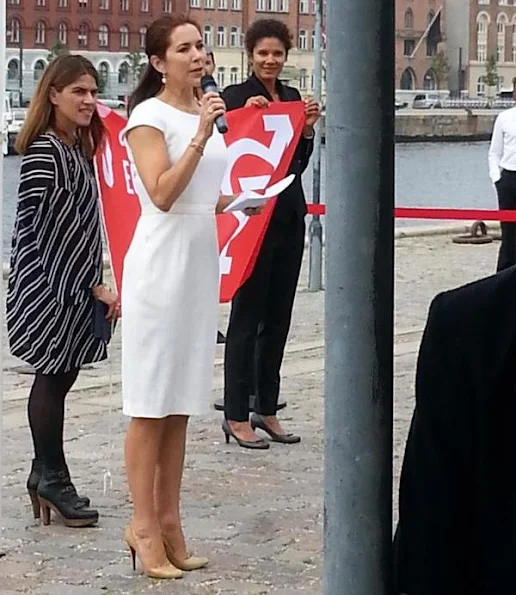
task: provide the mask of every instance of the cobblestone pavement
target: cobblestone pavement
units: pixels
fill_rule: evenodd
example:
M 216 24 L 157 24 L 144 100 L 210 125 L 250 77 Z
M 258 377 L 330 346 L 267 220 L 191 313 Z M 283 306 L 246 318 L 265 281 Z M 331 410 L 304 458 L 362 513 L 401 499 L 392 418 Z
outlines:
M 288 427 L 302 434 L 302 444 L 293 446 L 274 445 L 268 452 L 253 452 L 240 449 L 233 443 L 226 447 L 220 427 L 221 415 L 215 411 L 208 417 L 191 421 L 182 503 L 185 528 L 191 550 L 210 556 L 210 566 L 179 581 L 155 582 L 132 572 L 121 534 L 131 511 L 123 471 L 123 440 L 126 423 L 120 412 L 119 381 L 120 339 L 118 331 L 111 350 L 113 393 L 109 392 L 109 364 L 97 365 L 84 370 L 67 404 L 66 447 L 72 474 L 81 492 L 89 495 L 102 514 L 98 528 L 71 530 L 55 522 L 46 528 L 31 520 L 29 501 L 24 486 L 31 456 L 30 438 L 26 420 L 26 400 L 31 378 L 24 366 L 10 357 L 5 359 L 3 533 L 1 544 L 8 554 L 0 560 L 0 594 L 71 595 L 174 593 L 193 595 L 280 593 L 284 595 L 321 593 L 323 410 L 323 293 L 308 293 L 305 261 L 283 373 L 282 393 L 289 403 L 282 417 Z M 438 292 L 491 273 L 495 266 L 497 244 L 482 246 L 460 246 L 452 244 L 450 236 L 399 239 L 397 243 L 396 306 L 394 468 L 396 485 L 413 404 L 414 363 L 430 299 Z M 220 396 L 222 385 L 222 352 L 219 346 L 213 397 Z M 112 469 L 112 487 L 103 495 L 103 479 L 106 469 Z M 227 306 L 221 307 L 220 329 L 225 330 Z

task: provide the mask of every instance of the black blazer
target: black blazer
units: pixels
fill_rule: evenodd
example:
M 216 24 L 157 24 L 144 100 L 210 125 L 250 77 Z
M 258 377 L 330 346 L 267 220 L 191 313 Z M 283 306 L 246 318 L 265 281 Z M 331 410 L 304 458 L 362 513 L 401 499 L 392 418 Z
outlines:
M 288 173 L 297 175 L 295 179 L 289 187 L 278 197 L 273 216 L 277 220 L 288 221 L 294 217 L 302 219 L 306 214 L 306 202 L 301 180 L 301 175 L 307 168 L 313 149 L 313 140 L 302 137 L 299 142 L 289 169 Z M 257 77 L 252 75 L 248 80 L 240 84 L 227 87 L 221 94 L 229 111 L 244 107 L 248 99 L 255 96 L 264 96 L 270 101 L 274 100 L 265 87 Z M 282 101 L 300 101 L 301 97 L 297 89 L 283 84 L 278 81 L 277 90 Z
M 437 296 L 432 303 L 419 355 L 416 383 L 416 406 L 406 447 L 400 486 L 399 522 L 395 543 L 395 569 L 397 576 L 397 593 L 416 595 L 499 595 L 516 592 L 516 307 L 516 266 L 496 275 Z

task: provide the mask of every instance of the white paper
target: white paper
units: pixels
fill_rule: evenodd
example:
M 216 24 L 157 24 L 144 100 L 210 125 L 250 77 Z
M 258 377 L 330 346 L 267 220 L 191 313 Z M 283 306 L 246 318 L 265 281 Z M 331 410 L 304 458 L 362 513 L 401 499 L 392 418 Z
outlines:
M 247 190 L 243 192 L 229 205 L 224 209 L 224 213 L 238 211 L 243 211 L 248 208 L 256 208 L 261 206 L 284 191 L 293 181 L 295 177 L 294 173 L 290 175 L 269 187 L 264 190 Z

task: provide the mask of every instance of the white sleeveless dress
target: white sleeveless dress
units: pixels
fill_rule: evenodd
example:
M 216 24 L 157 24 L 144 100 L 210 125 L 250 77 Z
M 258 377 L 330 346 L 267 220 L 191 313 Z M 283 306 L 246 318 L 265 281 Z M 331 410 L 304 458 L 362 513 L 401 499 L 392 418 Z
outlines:
M 162 418 L 171 415 L 192 415 L 208 413 L 210 407 L 217 329 L 219 293 L 219 258 L 215 211 L 227 162 L 227 151 L 223 138 L 215 128 L 190 183 L 168 212 L 162 212 L 152 203 L 136 171 L 132 155 L 128 152 L 133 165 L 134 186 L 141 203 L 142 211 L 133 240 L 125 258 L 122 288 L 122 377 L 123 413 L 131 417 Z M 199 116 L 180 111 L 154 97 L 134 108 L 124 132 L 140 126 L 150 126 L 163 132 L 171 164 L 178 161 L 195 135 L 199 124 Z

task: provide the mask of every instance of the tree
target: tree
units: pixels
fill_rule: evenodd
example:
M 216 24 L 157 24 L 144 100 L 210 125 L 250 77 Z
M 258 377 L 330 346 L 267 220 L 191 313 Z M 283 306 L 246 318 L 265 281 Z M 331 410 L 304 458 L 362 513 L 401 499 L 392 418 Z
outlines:
M 433 58 L 431 66 L 431 70 L 433 71 L 435 78 L 437 89 L 441 89 L 442 83 L 446 82 L 448 78 L 450 71 L 450 66 L 446 54 L 441 49 Z
M 60 55 L 67 54 L 69 53 L 68 47 L 64 44 L 59 41 L 57 41 L 51 48 L 49 53 L 47 56 L 47 61 L 50 63 L 52 60 Z
M 487 61 L 485 65 L 485 69 L 486 73 L 484 79 L 484 81 L 488 89 L 492 89 L 498 85 L 499 79 L 497 62 L 495 56 L 490 56 Z
M 137 51 L 127 54 L 126 58 L 129 64 L 129 68 L 131 73 L 132 83 L 132 87 L 135 88 L 142 73 L 146 65 L 143 54 Z

